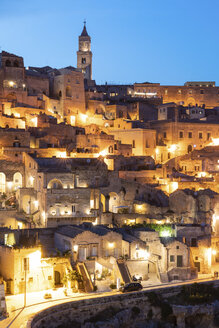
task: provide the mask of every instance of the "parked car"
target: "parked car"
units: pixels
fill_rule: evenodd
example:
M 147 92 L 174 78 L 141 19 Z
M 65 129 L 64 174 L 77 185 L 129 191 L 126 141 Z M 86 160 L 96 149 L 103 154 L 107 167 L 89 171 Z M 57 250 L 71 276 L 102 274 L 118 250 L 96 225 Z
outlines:
M 139 291 L 143 289 L 143 287 L 140 283 L 136 282 L 132 282 L 134 283 L 129 283 L 119 288 L 121 289 L 119 289 L 122 293 L 134 291 Z

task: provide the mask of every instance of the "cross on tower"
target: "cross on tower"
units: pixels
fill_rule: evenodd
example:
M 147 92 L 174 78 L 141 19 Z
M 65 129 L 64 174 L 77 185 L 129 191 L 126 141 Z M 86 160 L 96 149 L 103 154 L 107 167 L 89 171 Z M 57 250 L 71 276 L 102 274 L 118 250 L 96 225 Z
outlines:
M 85 18 L 83 23 L 84 23 L 85 26 L 86 24 L 86 20 Z

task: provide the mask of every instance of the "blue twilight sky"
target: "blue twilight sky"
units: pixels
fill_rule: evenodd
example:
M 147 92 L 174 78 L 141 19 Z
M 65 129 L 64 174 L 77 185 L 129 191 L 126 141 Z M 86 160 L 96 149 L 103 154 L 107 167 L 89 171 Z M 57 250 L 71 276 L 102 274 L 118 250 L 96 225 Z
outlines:
M 81 32 L 83 27 L 83 19 L 87 19 L 87 30 L 92 39 L 93 63 L 93 77 L 97 83 L 128 83 L 150 81 L 165 84 L 182 84 L 186 81 L 194 81 L 215 80 L 219 85 L 219 22 L 218 18 L 219 8 L 219 0 L 102 0 L 0 0 L 0 49 L 24 56 L 25 66 L 43 66 L 48 65 L 59 68 L 69 65 L 76 66 L 76 52 L 78 48 L 78 36 Z

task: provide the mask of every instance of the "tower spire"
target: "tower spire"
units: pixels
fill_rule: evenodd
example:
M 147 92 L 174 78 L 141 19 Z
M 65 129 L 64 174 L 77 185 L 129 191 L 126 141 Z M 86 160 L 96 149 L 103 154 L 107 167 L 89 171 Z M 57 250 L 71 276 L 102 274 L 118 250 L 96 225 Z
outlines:
M 91 39 L 87 32 L 86 25 L 86 19 L 84 19 L 84 25 L 83 30 L 80 36 L 79 37 L 79 49 L 77 52 L 77 68 L 80 68 L 83 73 L 84 73 L 84 77 L 88 80 L 92 80 L 92 60 L 91 43 Z
M 84 25 L 83 30 L 81 34 L 81 36 L 86 37 L 88 37 L 89 36 L 87 32 L 86 25 L 86 19 L 84 19 L 84 23 L 83 21 Z

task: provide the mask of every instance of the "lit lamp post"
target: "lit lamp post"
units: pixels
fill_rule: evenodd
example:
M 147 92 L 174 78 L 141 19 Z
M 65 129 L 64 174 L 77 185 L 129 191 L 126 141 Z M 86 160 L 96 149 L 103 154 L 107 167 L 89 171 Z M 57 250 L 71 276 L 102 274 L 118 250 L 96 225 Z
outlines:
M 24 258 L 24 266 L 25 278 L 24 293 L 24 307 L 26 307 L 26 281 L 27 271 L 29 268 L 29 258 Z

